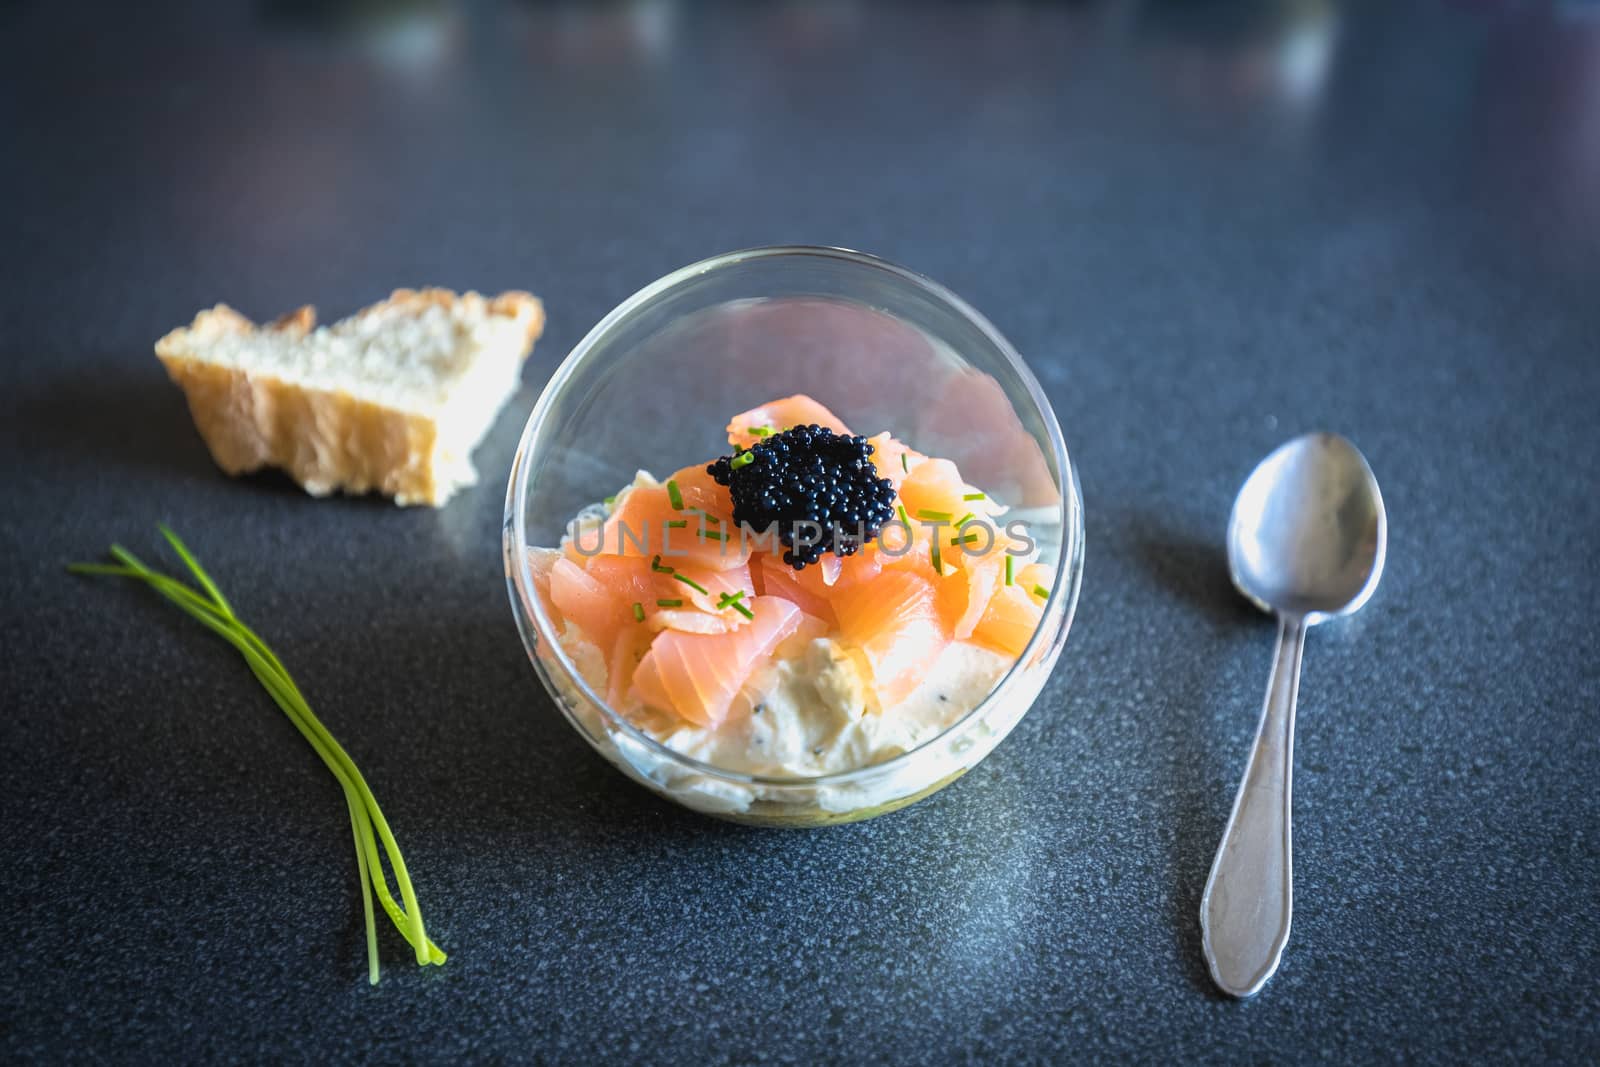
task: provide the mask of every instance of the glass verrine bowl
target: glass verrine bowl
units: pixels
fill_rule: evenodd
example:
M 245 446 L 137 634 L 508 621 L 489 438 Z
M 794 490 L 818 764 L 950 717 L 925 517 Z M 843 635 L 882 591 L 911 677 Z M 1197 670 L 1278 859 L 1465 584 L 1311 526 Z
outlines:
M 771 247 L 728 253 L 687 266 L 649 285 L 614 309 L 582 340 L 554 373 L 527 422 L 511 471 L 502 539 L 512 610 L 537 675 L 573 727 L 627 776 L 689 809 L 736 821 L 795 828 L 871 818 L 931 794 L 982 760 L 1032 706 L 1064 646 L 1079 591 L 1083 558 L 1082 499 L 1057 420 L 1040 386 L 1013 348 L 988 321 L 951 292 L 922 276 L 869 255 L 837 248 Z M 631 482 L 639 469 L 662 475 L 729 451 L 723 428 L 731 416 L 774 398 L 809 393 L 862 435 L 886 430 L 922 453 L 953 459 L 967 480 L 1010 508 L 1007 519 L 1022 519 L 1054 577 L 1038 628 L 1019 658 L 975 708 L 930 739 L 882 763 L 809 777 L 764 776 L 720 768 L 674 751 L 606 702 L 565 649 L 531 569 L 529 548 L 557 546 L 574 516 Z

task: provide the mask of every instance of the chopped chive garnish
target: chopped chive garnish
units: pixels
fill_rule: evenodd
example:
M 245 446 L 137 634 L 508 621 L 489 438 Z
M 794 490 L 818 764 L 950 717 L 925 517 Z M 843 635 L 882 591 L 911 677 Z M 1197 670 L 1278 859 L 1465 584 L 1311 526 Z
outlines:
M 656 599 L 656 606 L 664 608 L 681 608 L 685 602 L 681 599 L 673 598 L 671 599 Z
M 1004 563 L 1004 584 L 1010 586 L 1014 584 L 1014 575 L 1013 571 L 1014 563 L 1012 555 L 1007 554 Z
M 930 547 L 931 549 L 931 559 L 932 567 L 939 576 L 943 576 L 942 558 L 939 545 L 935 538 Z
M 701 515 L 704 522 L 708 522 L 714 525 L 721 525 L 721 520 L 708 512 L 698 508 L 686 508 L 689 512 Z
M 975 518 L 975 516 L 972 512 L 968 512 L 960 518 L 954 521 L 953 525 L 959 529 Z
M 720 611 L 731 607 L 738 611 L 748 619 L 754 619 L 753 612 L 741 602 L 745 594 L 742 590 L 730 593 L 726 592 L 722 593 L 717 606 Z
M 900 456 L 903 471 L 909 473 L 909 467 L 907 453 L 902 452 Z
M 616 501 L 616 495 L 605 497 L 603 502 L 608 508 L 614 506 Z
M 635 601 L 632 605 L 632 614 L 637 622 L 643 622 L 645 617 L 642 604 Z
M 896 508 L 900 521 L 908 526 L 910 525 L 909 518 L 903 505 L 897 504 Z
M 751 452 L 744 452 L 732 459 L 729 465 L 731 469 L 739 469 L 753 462 L 755 455 Z
M 917 514 L 918 518 L 929 521 L 948 523 L 951 519 L 950 513 L 941 511 L 937 511 L 926 509 L 918 509 Z
M 661 564 L 661 558 L 659 554 L 652 557 L 651 568 L 652 572 L 670 574 L 675 573 L 672 567 Z
M 682 510 L 684 507 L 684 502 L 680 491 L 675 479 L 669 479 L 666 485 L 671 506 L 676 510 Z
M 750 427 L 748 431 L 751 435 L 758 437 L 766 437 L 771 435 L 774 431 L 769 427 L 762 426 L 760 427 Z
M 723 532 L 715 530 L 702 529 L 698 532 L 701 539 L 708 539 L 725 542 L 727 538 Z
M 694 589 L 703 595 L 709 595 L 709 591 L 697 582 L 681 574 L 673 573 L 674 579 Z
M 666 524 L 667 527 L 672 528 L 687 528 L 688 524 L 688 520 L 669 520 Z
M 962 499 L 965 501 L 978 501 L 986 499 L 985 493 L 980 492 L 964 494 Z
M 953 546 L 972 543 L 978 540 L 979 535 L 976 531 L 962 536 L 951 539 L 950 544 Z
M 119 564 L 72 564 L 67 570 L 76 574 L 126 577 L 140 580 L 233 646 L 241 655 L 258 682 L 314 750 L 342 787 L 353 833 L 366 930 L 369 981 L 376 985 L 380 977 L 374 899 L 415 951 L 418 964 L 444 964 L 447 955 L 427 937 L 420 908 L 400 850 L 372 792 L 358 768 L 316 715 L 277 655 L 240 618 L 186 545 L 166 526 L 159 529 L 197 581 L 199 589 L 153 569 L 118 544 L 109 550 Z M 394 874 L 404 906 L 393 900 L 380 860 L 380 844 Z
M 1042 599 L 1048 598 L 1049 590 L 1039 584 L 1035 584 L 1032 590 L 1032 594 Z

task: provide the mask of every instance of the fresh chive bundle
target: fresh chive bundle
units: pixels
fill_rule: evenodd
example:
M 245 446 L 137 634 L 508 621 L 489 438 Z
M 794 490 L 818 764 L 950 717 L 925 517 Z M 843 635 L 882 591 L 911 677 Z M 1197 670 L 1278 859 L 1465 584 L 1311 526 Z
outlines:
M 334 775 L 343 789 L 351 822 L 363 902 L 370 983 L 378 984 L 380 973 L 373 903 L 374 891 L 385 913 L 413 948 L 419 964 L 443 965 L 448 956 L 426 936 L 421 910 L 399 848 L 375 798 L 358 768 L 314 713 L 277 655 L 237 616 L 223 594 L 180 538 L 163 524 L 160 531 L 200 585 L 200 590 L 152 569 L 122 546 L 114 543 L 109 551 L 118 564 L 77 563 L 67 567 L 74 574 L 126 577 L 140 580 L 235 647 L 246 661 L 255 677 Z M 404 907 L 394 901 L 381 864 L 380 842 L 399 887 Z

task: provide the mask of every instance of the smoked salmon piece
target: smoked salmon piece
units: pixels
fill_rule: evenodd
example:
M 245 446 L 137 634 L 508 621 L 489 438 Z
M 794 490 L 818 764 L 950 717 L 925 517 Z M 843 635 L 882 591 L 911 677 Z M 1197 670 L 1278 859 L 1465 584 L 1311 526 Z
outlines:
M 835 592 L 832 603 L 844 639 L 861 650 L 873 669 L 874 687 L 881 705 L 888 708 L 908 695 L 949 642 L 948 631 L 938 609 L 934 583 L 910 571 L 885 569 L 872 581 L 853 584 Z
M 1039 625 L 1045 599 L 1033 594 L 1035 584 L 1047 589 L 1051 576 L 1048 569 L 1038 564 L 1030 564 L 1016 572 L 1013 586 L 1000 585 L 995 591 L 971 635 L 973 642 L 1011 656 L 1020 656 Z
M 730 524 L 732 515 L 732 499 L 728 489 L 716 483 L 704 463 L 684 468 L 674 473 L 663 485 L 669 482 L 676 485 L 686 510 L 698 510 L 706 512 L 720 520 L 724 524 Z
M 645 616 L 642 625 L 651 631 L 673 629 L 699 633 L 723 633 L 746 624 L 745 615 L 730 607 L 721 607 L 723 595 L 741 593 L 748 597 L 756 593 L 748 565 L 718 571 L 686 566 L 670 567 L 663 563 L 634 556 L 597 556 L 587 562 L 586 573 L 621 601 L 629 616 L 625 626 L 638 624 L 630 609 L 637 602 Z M 608 635 L 590 635 L 591 639 L 604 648 Z
M 651 559 L 637 556 L 621 556 L 599 555 L 586 560 L 583 565 L 586 573 L 617 598 L 628 604 L 636 601 L 653 603 L 656 598 L 672 595 L 667 592 L 659 579 L 666 576 L 651 571 Z
M 904 533 L 895 527 L 882 535 L 883 546 L 872 549 L 870 555 L 884 572 L 893 571 L 909 572 L 927 580 L 933 580 L 954 569 L 947 547 L 952 534 L 949 523 L 937 527 L 937 536 L 942 539 L 940 546 L 940 570 L 934 568 L 932 553 L 935 528 L 914 519 L 909 522 L 910 531 L 908 543 Z
M 527 548 L 526 556 L 535 592 L 548 609 L 554 609 L 550 596 L 550 574 L 555 562 L 562 557 L 561 550 L 531 546 Z
M 879 477 L 888 478 L 898 493 L 903 482 L 908 476 L 909 469 L 924 458 L 920 453 L 916 452 L 885 431 L 868 438 L 874 449 L 871 457 Z
M 647 615 L 644 626 L 651 632 L 670 630 L 688 633 L 707 634 L 726 633 L 747 621 L 741 614 L 731 611 L 722 616 L 690 608 L 658 608 Z
M 764 436 L 750 431 L 764 429 L 777 433 L 797 425 L 819 425 L 844 436 L 852 433 L 839 418 L 817 401 L 802 393 L 760 405 L 734 417 L 727 426 L 729 443 L 737 447 L 748 448 Z
M 1014 583 L 1021 586 L 1024 590 L 1032 593 L 1036 586 L 1049 590 L 1054 577 L 1050 569 L 1041 563 L 1030 563 L 1016 571 Z M 1044 599 L 1034 596 L 1035 600 L 1042 605 Z
M 869 546 L 849 557 L 824 556 L 817 565 L 795 571 L 778 556 L 762 553 L 752 557 L 751 570 L 759 593 L 780 596 L 794 603 L 808 615 L 832 625 L 837 622 L 831 601 L 837 591 L 858 583 L 869 582 L 880 572 L 882 566 L 875 547 Z
M 646 624 L 651 630 L 675 630 L 693 633 L 724 633 L 746 626 L 750 621 L 746 615 L 731 605 L 736 602 L 747 607 L 756 592 L 749 566 L 742 566 L 722 571 L 709 571 L 677 566 L 672 575 L 657 575 L 663 579 L 661 600 L 682 600 L 682 606 L 669 607 L 653 601 L 645 606 Z M 682 581 L 679 577 L 689 579 L 705 589 L 704 593 Z
M 796 605 L 776 597 L 758 595 L 749 602 L 754 618 L 745 626 L 724 634 L 697 634 L 669 631 L 657 635 L 633 676 L 633 690 L 641 702 L 654 708 L 673 711 L 685 720 L 698 725 L 718 724 L 725 716 L 735 696 L 756 669 L 784 639 L 800 628 L 804 615 Z
M 605 699 L 612 708 L 622 707 L 629 691 L 639 662 L 648 649 L 652 633 L 638 626 L 624 626 L 616 633 L 607 663 L 608 671 Z
M 836 578 L 830 578 L 827 571 L 822 571 L 824 585 L 839 589 L 860 583 L 870 581 L 878 575 L 882 568 L 882 564 L 875 546 L 870 542 L 858 552 L 839 561 L 839 572 Z
M 565 557 L 556 560 L 550 568 L 550 598 L 556 608 L 567 621 L 579 627 L 587 638 L 602 649 L 609 648 L 614 635 L 628 617 L 626 603 L 621 596 Z
M 717 612 L 723 594 L 741 592 L 752 596 L 756 591 L 747 565 L 714 570 L 682 564 L 669 565 L 663 560 L 633 556 L 597 556 L 587 562 L 586 572 L 628 603 L 643 602 L 648 610 L 659 599 L 682 599 L 682 607 Z
M 778 557 L 762 553 L 755 561 L 754 571 L 758 579 L 759 592 L 764 595 L 780 597 L 793 603 L 808 615 L 832 623 L 836 620 L 828 595 L 830 591 L 823 581 L 820 567 L 809 567 L 797 572 Z
M 602 556 L 590 560 L 585 569 L 558 555 L 549 569 L 550 600 L 562 617 L 578 626 L 588 640 L 610 655 L 616 651 L 618 635 L 638 631 L 645 644 L 656 630 L 678 630 L 696 633 L 724 633 L 748 625 L 747 617 L 732 606 L 721 607 L 724 595 L 739 594 L 742 603 L 755 595 L 748 566 L 719 571 L 685 568 L 655 570 L 652 561 L 634 557 Z M 642 620 L 635 616 L 634 605 L 638 605 Z
M 995 554 L 965 559 L 965 565 L 937 582 L 938 603 L 942 615 L 950 629 L 952 637 L 957 640 L 967 640 L 972 636 L 1003 576 L 1003 558 Z M 960 556 L 960 549 L 952 549 L 952 555 Z
M 743 566 L 749 560 L 750 546 L 742 541 L 729 518 L 688 510 L 692 505 L 683 498 L 684 508 L 675 507 L 667 485 L 635 487 L 619 498 L 617 508 L 606 520 L 598 536 L 590 531 L 578 539 L 577 550 L 590 558 L 603 554 L 647 559 L 659 554 L 671 565 L 699 566 L 713 571 Z
M 883 566 L 903 569 L 941 580 L 951 575 L 970 585 L 969 579 L 956 573 L 972 567 L 990 568 L 999 566 L 1008 543 L 1006 533 L 991 516 L 996 509 L 986 496 L 963 481 L 955 464 L 943 459 L 923 459 L 901 483 L 899 501 L 914 535 L 909 551 L 901 552 L 898 530 L 893 535 L 892 552 L 883 554 Z M 967 597 L 953 590 L 941 592 L 948 613 L 953 608 L 956 619 L 964 614 Z M 938 550 L 938 567 L 933 566 L 935 542 Z M 987 597 L 977 602 L 980 609 Z
M 969 495 L 978 496 L 975 490 L 965 484 L 955 464 L 946 459 L 926 459 L 914 466 L 899 485 L 899 501 L 913 521 L 929 521 L 930 517 L 941 517 L 944 522 L 951 523 L 969 513 L 982 517 L 990 513 L 987 498 L 965 499 Z M 953 527 L 947 526 L 945 531 L 952 531 Z

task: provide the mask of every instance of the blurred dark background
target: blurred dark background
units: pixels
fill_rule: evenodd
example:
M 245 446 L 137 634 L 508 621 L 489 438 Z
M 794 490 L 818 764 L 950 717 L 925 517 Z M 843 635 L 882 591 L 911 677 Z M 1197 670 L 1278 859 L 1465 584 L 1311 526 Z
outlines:
M 76 4 L 0 3 L 0 806 L 11 962 L 0 978 L 0 1049 L 37 1061 L 534 1059 L 552 1062 L 1584 1061 L 1600 1056 L 1600 729 L 1600 581 L 1600 6 L 1593 3 L 940 3 Z M 841 244 L 884 255 L 944 282 L 988 315 L 1028 359 L 1054 404 L 1084 487 L 1089 549 L 1079 616 L 1058 672 L 1031 715 L 983 766 L 925 804 L 862 826 L 790 835 L 723 826 L 673 809 L 624 781 L 568 730 L 537 686 L 509 618 L 498 555 L 504 481 L 523 419 L 558 360 L 608 309 L 664 272 L 722 250 L 778 242 Z M 150 350 L 154 339 L 219 300 L 261 319 L 310 301 L 330 320 L 407 285 L 535 291 L 550 315 L 519 394 L 475 457 L 484 483 L 440 511 L 399 511 L 376 499 L 312 501 L 275 474 L 230 481 L 216 472 Z M 1199 960 L 1197 901 L 1259 710 L 1273 632 L 1229 590 L 1219 548 L 1232 493 L 1257 459 L 1290 435 L 1319 427 L 1349 434 L 1370 457 L 1388 502 L 1392 545 L 1382 588 L 1359 617 L 1312 633 L 1300 695 L 1294 931 L 1280 976 L 1249 1004 L 1218 999 Z M 422 973 L 386 934 L 384 985 L 365 986 L 360 912 L 338 790 L 225 647 L 141 591 L 67 579 L 60 567 L 118 540 L 151 552 L 163 518 L 188 538 L 366 770 L 404 847 L 449 965 Z

